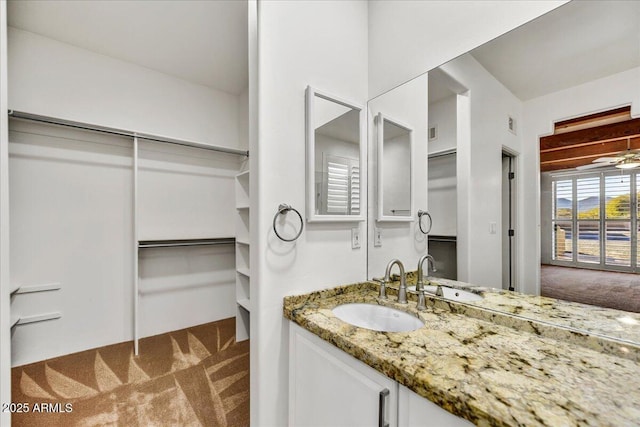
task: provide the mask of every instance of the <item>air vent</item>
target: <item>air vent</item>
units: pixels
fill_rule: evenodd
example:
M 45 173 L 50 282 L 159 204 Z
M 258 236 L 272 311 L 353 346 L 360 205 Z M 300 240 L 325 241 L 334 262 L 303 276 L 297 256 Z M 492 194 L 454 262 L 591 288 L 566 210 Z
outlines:
M 516 121 L 513 117 L 509 116 L 508 117 L 508 127 L 509 131 L 513 133 L 513 134 L 517 134 L 517 125 Z
M 429 141 L 436 140 L 438 137 L 438 130 L 437 125 L 433 125 L 435 126 L 429 127 L 428 132 L 428 139 Z

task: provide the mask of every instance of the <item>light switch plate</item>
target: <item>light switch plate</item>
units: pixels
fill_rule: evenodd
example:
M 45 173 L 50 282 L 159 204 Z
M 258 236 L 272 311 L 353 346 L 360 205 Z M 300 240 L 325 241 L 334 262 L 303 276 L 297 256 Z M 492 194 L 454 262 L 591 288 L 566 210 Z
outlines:
M 360 229 L 359 227 L 357 228 L 353 228 L 351 229 L 352 239 L 352 249 L 357 249 L 361 247 L 360 233 Z
M 495 222 L 490 222 L 489 226 L 490 224 L 489 230 L 490 234 L 496 234 L 497 232 L 497 223 Z
M 381 229 L 377 227 L 375 227 L 374 230 L 374 246 L 376 247 L 380 247 L 382 246 Z

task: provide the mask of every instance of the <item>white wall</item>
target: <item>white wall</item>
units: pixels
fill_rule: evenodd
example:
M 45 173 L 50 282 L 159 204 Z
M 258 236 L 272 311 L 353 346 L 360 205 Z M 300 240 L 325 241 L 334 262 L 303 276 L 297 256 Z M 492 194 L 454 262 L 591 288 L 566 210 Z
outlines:
M 9 108 L 20 111 L 151 134 L 235 148 L 239 146 L 238 125 L 238 97 L 195 84 L 139 66 L 82 49 L 25 31 L 9 27 Z
M 456 130 L 457 126 L 457 113 L 456 94 L 429 105 L 429 119 L 428 117 L 429 128 L 436 126 L 438 134 L 437 139 L 428 142 L 428 148 L 429 154 L 437 153 L 456 149 L 457 141 L 457 134 Z
M 315 168 L 316 174 L 323 173 L 323 156 L 326 154 L 351 159 L 357 162 L 360 154 L 360 149 L 358 145 L 351 142 L 331 137 L 319 133 L 315 135 Z
M 140 336 L 145 337 L 202 324 L 235 316 L 235 245 L 221 245 L 171 249 L 167 248 L 147 249 L 140 252 L 139 287 L 140 295 L 139 302 Z
M 239 95 L 238 100 L 238 144 L 237 148 L 245 150 L 249 150 L 249 86 Z
M 524 199 L 522 210 L 523 253 L 522 290 L 527 293 L 539 294 L 541 253 L 540 244 L 541 222 L 540 218 L 539 137 L 552 134 L 554 122 L 631 104 L 631 113 L 634 118 L 640 116 L 640 67 L 528 101 L 524 103 L 523 138 L 523 158 L 528 160 L 519 164 L 522 178 L 522 192 Z
M 429 212 L 433 222 L 430 234 L 440 236 L 457 236 L 457 175 L 456 170 L 457 156 L 454 154 L 447 155 L 430 158 L 428 162 L 428 200 Z
M 234 177 L 238 170 L 241 158 L 234 155 L 145 141 L 139 141 L 138 191 L 138 240 L 190 239 L 234 236 L 235 229 L 234 225 L 235 215 L 233 201 L 235 197 L 234 188 Z
M 411 209 L 411 172 L 412 152 L 411 141 L 412 135 L 407 133 L 398 137 L 384 141 L 383 154 L 384 161 L 383 166 L 383 215 L 390 216 L 394 216 L 393 210 L 400 210 L 395 215 L 406 216 L 412 214 Z
M 305 216 L 305 90 L 308 85 L 364 106 L 367 99 L 367 3 L 358 1 L 285 2 L 259 2 L 259 125 L 260 139 L 252 175 L 256 172 L 257 201 L 257 223 L 252 240 L 252 274 L 251 353 L 259 359 L 252 365 L 251 424 L 262 426 L 281 426 L 287 424 L 288 402 L 288 325 L 282 314 L 282 300 L 284 296 L 366 279 L 366 239 L 360 249 L 351 249 L 351 227 L 359 227 L 364 236 L 363 223 L 307 223 L 301 236 L 294 244 L 279 241 L 272 229 L 273 217 L 280 203 L 289 203 Z M 288 220 L 292 226 L 298 226 L 297 216 L 289 213 Z
M 417 209 L 428 210 L 427 201 L 427 184 L 428 178 L 427 143 L 428 91 L 428 75 L 425 74 L 398 88 L 372 100 L 368 103 L 369 125 L 369 178 L 368 233 L 369 237 L 368 278 L 384 276 L 386 264 L 394 258 L 400 259 L 408 271 L 417 269 L 417 263 L 421 255 L 427 253 L 427 237 L 419 231 L 417 220 Z M 377 141 L 377 130 L 373 119 L 378 113 L 413 129 L 413 151 L 412 160 L 414 196 L 413 222 L 377 222 L 377 172 L 378 164 Z M 381 229 L 382 246 L 374 247 L 374 227 Z
M 567 2 L 563 1 L 504 1 L 500 0 L 478 1 L 372 1 L 369 8 L 369 96 L 373 97 L 470 50 Z
M 467 260 L 459 258 L 459 262 L 466 264 L 467 274 L 459 273 L 459 279 L 480 285 L 500 287 L 502 280 L 502 239 L 500 227 L 502 219 L 501 186 L 502 176 L 502 152 L 505 148 L 516 154 L 522 152 L 520 137 L 510 132 L 507 126 L 509 115 L 521 123 L 522 103 L 487 71 L 471 56 L 471 55 L 466 54 L 442 66 L 442 70 L 468 89 L 468 97 L 470 104 L 470 144 L 458 144 L 458 182 L 463 181 L 468 183 L 468 193 L 465 198 L 458 197 L 459 226 L 461 220 L 467 222 L 469 230 L 462 232 L 467 226 L 463 224 L 458 230 L 459 245 L 465 245 L 468 252 Z M 490 225 L 496 222 L 496 234 L 490 234 Z M 467 166 L 461 166 L 460 162 L 465 160 L 469 162 Z M 464 238 L 469 239 L 465 244 Z
M 11 353 L 10 308 L 10 284 L 9 231 L 9 203 L 8 144 L 8 120 L 6 114 L 0 114 L 0 378 L 6 379 L 0 382 L 0 402 L 11 402 L 11 382 L 7 379 L 11 377 Z M 0 5 L 0 111 L 7 111 L 7 29 L 6 0 L 1 0 Z M 10 425 L 11 413 L 2 411 L 0 415 L 0 425 Z

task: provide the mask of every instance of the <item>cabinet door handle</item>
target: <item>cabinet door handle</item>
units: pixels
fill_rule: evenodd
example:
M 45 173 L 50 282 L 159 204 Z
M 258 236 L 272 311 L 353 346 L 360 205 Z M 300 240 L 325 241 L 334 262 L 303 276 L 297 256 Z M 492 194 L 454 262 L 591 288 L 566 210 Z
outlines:
M 390 393 L 390 391 L 386 388 L 379 392 L 379 422 L 378 427 L 389 427 L 389 422 L 387 418 L 387 403 Z

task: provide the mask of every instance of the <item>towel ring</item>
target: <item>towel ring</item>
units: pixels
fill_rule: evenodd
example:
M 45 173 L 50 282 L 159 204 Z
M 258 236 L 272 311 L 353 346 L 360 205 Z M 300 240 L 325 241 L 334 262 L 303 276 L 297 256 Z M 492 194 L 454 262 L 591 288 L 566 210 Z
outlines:
M 427 211 L 419 210 L 418 213 L 418 219 L 419 227 L 421 232 L 426 235 L 427 234 L 431 231 L 432 225 L 432 219 L 430 215 Z M 427 231 L 424 231 L 422 223 L 422 218 L 423 216 L 427 216 L 429 220 L 429 224 L 428 229 Z
M 304 222 L 301 215 L 299 211 L 289 205 L 285 204 L 280 204 L 276 213 L 273 220 L 273 229 L 277 237 L 283 241 L 287 242 L 291 242 L 297 240 L 301 234 L 304 226 Z M 281 236 L 278 232 L 276 228 L 276 221 L 279 214 L 285 214 L 289 211 L 294 211 L 298 216 L 300 220 L 300 229 L 294 237 L 290 239 L 285 238 Z

